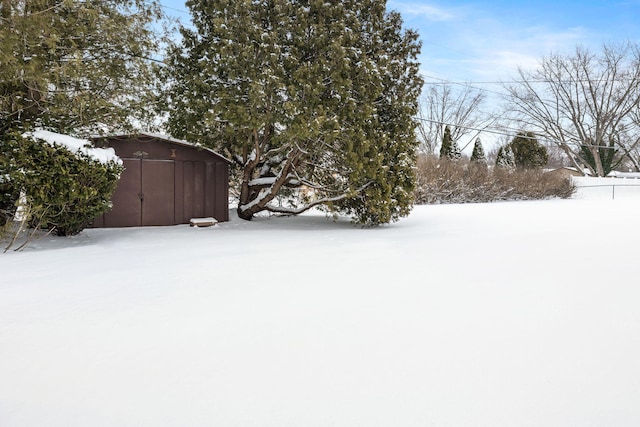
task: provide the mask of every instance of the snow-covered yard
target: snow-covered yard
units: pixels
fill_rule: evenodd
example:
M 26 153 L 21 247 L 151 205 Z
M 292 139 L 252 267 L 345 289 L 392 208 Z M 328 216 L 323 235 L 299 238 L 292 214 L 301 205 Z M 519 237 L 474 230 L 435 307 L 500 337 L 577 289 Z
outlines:
M 44 237 L 22 252 L 0 255 L 0 427 L 196 426 L 237 427 L 330 426 L 521 426 L 639 426 L 640 422 L 640 290 L 638 254 L 640 200 L 594 200 L 586 199 L 463 205 L 417 206 L 409 218 L 378 229 L 356 229 L 345 220 L 334 222 L 314 213 L 295 218 L 262 218 L 250 223 L 236 219 L 210 228 L 173 227 L 87 230 L 75 238 Z

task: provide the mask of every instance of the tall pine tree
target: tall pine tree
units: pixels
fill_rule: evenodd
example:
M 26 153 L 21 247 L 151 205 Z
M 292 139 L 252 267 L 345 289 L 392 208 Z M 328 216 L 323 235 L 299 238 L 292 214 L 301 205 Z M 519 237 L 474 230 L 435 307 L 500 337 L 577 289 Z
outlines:
M 140 94 L 144 93 L 153 79 L 152 67 L 148 58 L 158 51 L 158 40 L 151 25 L 162 17 L 162 10 L 156 0 L 0 0 L 0 135 L 13 130 L 26 130 L 36 125 L 68 133 L 92 133 L 107 129 L 122 129 L 130 125 L 135 112 L 141 109 Z
M 480 163 L 485 164 L 487 163 L 486 155 L 485 154 L 484 149 L 480 140 L 480 138 L 477 138 L 474 144 L 474 146 L 470 160 L 472 162 Z
M 445 127 L 440 153 L 440 158 L 444 159 L 453 160 L 459 160 L 461 157 L 461 151 L 456 141 L 452 138 L 451 131 L 448 125 Z
M 38 175 L 43 173 L 34 162 L 25 160 L 26 164 L 17 163 L 19 156 L 13 151 L 16 146 L 21 147 L 21 134 L 35 127 L 79 135 L 95 134 L 104 131 L 120 131 L 129 129 L 145 117 L 137 112 L 144 112 L 145 100 L 141 97 L 151 86 L 155 75 L 150 57 L 158 50 L 159 39 L 152 25 L 163 16 L 159 3 L 153 0 L 0 0 L 0 226 L 13 213 L 21 188 L 16 188 L 16 174 L 30 173 Z
M 403 30 L 399 13 L 387 12 L 384 0 L 328 2 L 322 0 L 192 1 L 186 2 L 192 13 L 194 29 L 182 28 L 182 42 L 170 50 L 167 69 L 168 129 L 172 135 L 197 142 L 222 152 L 234 160 L 238 168 L 239 218 L 249 219 L 262 210 L 297 214 L 317 205 L 352 215 L 356 222 L 367 225 L 386 223 L 408 214 L 412 204 L 416 140 L 414 117 L 421 85 L 416 59 L 420 46 L 416 32 Z M 289 198 L 290 206 L 273 203 L 283 195 Z

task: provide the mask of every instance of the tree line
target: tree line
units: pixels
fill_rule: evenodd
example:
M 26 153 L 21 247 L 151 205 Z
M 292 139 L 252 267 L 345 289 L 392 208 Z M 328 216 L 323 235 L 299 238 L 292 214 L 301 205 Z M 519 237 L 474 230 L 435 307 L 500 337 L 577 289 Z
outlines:
M 488 113 L 482 111 L 487 99 L 486 92 L 464 83 L 457 91 L 453 84 L 435 84 L 427 86 L 421 100 L 422 105 L 418 133 L 421 140 L 421 152 L 432 155 L 444 137 L 443 131 L 448 125 L 454 140 L 472 141 L 484 132 L 503 134 L 505 138 L 526 138 L 543 141 L 546 148 L 562 155 L 564 162 L 584 174 L 595 176 L 605 176 L 618 167 L 640 171 L 640 49 L 635 42 L 605 43 L 598 52 L 578 45 L 570 54 L 552 53 L 541 59 L 539 67 L 532 69 L 517 68 L 515 80 L 499 84 L 503 90 L 497 107 Z M 501 162 L 508 161 L 509 143 L 502 143 L 497 154 L 502 154 Z

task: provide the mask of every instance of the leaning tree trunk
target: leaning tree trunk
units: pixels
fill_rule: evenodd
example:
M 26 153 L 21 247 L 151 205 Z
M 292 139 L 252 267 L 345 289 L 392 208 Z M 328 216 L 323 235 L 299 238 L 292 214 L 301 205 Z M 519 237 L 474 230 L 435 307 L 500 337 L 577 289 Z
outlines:
M 295 178 L 291 172 L 300 163 L 303 153 L 298 149 L 291 149 L 279 170 L 274 173 L 269 172 L 269 176 L 261 176 L 261 165 L 268 163 L 269 159 L 264 157 L 261 147 L 265 146 L 268 135 L 261 139 L 254 129 L 252 138 L 254 148 L 252 152 L 248 153 L 248 145 L 244 151 L 244 163 L 241 188 L 237 213 L 240 219 L 251 220 L 255 214 L 264 210 L 274 210 L 269 204 L 285 187 L 291 187 Z

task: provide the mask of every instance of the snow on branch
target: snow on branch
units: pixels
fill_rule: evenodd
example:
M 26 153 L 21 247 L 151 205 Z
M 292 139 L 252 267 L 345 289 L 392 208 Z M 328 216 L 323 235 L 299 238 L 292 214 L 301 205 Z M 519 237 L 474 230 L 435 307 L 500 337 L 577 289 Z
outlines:
M 122 161 L 115 153 L 114 148 L 93 148 L 88 140 L 76 138 L 71 136 L 39 129 L 32 132 L 26 132 L 23 137 L 42 140 L 53 146 L 57 144 L 66 148 L 71 152 L 84 154 L 102 163 L 106 164 L 111 162 L 122 165 Z
M 278 176 L 272 176 L 270 177 L 265 177 L 257 178 L 252 180 L 247 184 L 251 187 L 263 187 L 272 186 L 275 182 L 281 178 Z M 296 176 L 292 174 L 288 174 L 286 178 L 286 184 L 289 186 L 297 186 L 301 185 L 300 179 L 299 181 Z
M 351 193 L 346 192 L 337 196 L 331 197 L 327 197 L 316 200 L 302 207 L 298 208 L 291 208 L 269 205 L 268 203 L 265 207 L 265 210 L 275 213 L 279 213 L 289 215 L 295 215 L 303 213 L 317 206 L 328 203 L 343 200 L 350 197 Z M 360 193 L 373 183 L 373 181 L 371 181 L 356 190 L 356 193 Z

